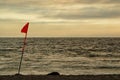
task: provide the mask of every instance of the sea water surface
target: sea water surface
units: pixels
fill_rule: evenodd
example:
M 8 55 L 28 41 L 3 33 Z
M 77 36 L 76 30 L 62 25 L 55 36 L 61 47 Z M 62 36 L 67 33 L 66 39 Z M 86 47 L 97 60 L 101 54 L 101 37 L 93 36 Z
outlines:
M 64 75 L 82 75 L 80 74 L 86 75 L 90 74 L 94 75 L 101 74 L 120 74 L 120 38 L 28 38 L 27 41 L 24 54 L 23 60 L 21 68 L 21 74 L 37 74 L 35 75 L 44 74 L 42 75 L 47 74 L 54 71 Z M 0 74 L 3 75 L 10 75 L 15 74 L 18 72 L 18 68 L 20 60 L 23 43 L 23 38 L 0 38 Z

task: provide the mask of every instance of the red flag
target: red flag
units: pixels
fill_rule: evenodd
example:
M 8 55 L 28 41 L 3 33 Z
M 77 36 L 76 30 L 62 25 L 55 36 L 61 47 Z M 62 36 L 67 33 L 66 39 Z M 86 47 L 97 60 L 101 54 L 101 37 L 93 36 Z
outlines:
M 22 33 L 27 33 L 25 35 L 24 42 L 22 50 L 22 53 L 20 62 L 18 72 L 18 76 L 20 74 L 21 66 L 23 57 L 24 51 L 26 44 L 27 35 L 29 23 L 28 21 L 23 27 L 21 30 Z
M 29 22 L 25 24 L 21 30 L 22 33 L 27 33 L 28 30 Z

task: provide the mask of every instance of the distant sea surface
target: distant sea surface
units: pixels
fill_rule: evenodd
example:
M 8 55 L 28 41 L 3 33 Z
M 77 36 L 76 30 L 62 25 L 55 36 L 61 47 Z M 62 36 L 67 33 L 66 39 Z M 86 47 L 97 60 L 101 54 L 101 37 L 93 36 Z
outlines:
M 47 74 L 54 71 L 64 75 L 81 75 L 81 74 L 85 75 L 92 74 L 90 75 L 105 74 L 120 74 L 120 38 L 28 38 L 27 41 L 24 54 L 23 61 L 21 68 L 21 73 L 24 74 Z M 18 70 L 19 62 L 20 60 L 23 43 L 23 38 L 0 38 L 0 74 L 3 75 L 9 75 L 16 74 Z

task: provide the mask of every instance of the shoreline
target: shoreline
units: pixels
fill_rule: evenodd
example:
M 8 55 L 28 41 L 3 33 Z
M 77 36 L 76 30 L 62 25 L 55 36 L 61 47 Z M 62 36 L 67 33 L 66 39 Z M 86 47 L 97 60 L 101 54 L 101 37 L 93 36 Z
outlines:
M 107 75 L 0 75 L 0 80 L 120 80 L 120 74 L 109 74 Z

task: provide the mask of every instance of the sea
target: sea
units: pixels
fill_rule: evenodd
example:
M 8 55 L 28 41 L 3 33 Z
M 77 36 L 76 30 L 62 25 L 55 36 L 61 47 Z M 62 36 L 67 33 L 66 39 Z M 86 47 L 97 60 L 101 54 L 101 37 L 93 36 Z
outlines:
M 92 37 L 94 38 L 85 38 L 79 37 L 69 38 L 65 37 L 61 38 L 57 37 L 52 38 L 32 37 L 31 38 L 27 38 L 27 40 L 24 53 L 22 62 L 20 74 L 31 75 L 45 75 L 51 72 L 58 72 L 63 75 L 86 75 L 113 74 L 120 74 L 120 38 L 112 38 L 112 37 L 104 38 L 102 37 L 98 38 Z M 0 40 L 0 75 L 12 75 L 18 73 L 18 69 L 21 57 L 22 52 L 23 42 L 24 38 L 11 38 L 1 37 Z

